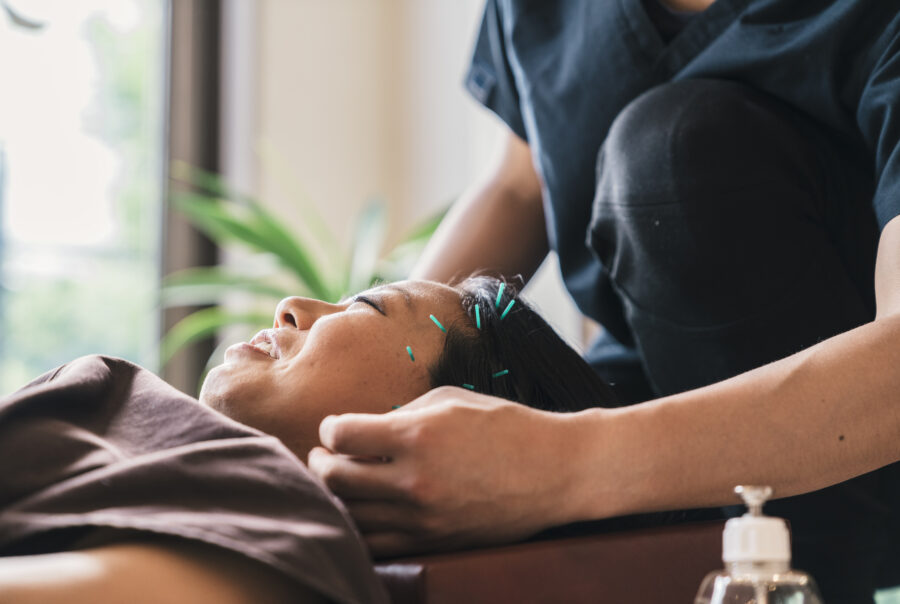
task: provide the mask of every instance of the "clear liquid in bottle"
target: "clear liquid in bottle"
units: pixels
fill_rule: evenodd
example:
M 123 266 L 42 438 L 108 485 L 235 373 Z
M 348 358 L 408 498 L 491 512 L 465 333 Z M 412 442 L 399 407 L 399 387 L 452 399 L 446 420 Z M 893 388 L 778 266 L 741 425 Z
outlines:
M 762 506 L 772 494 L 771 487 L 739 486 L 734 491 L 742 496 L 749 509 L 748 513 L 739 518 L 728 520 L 723 536 L 723 552 L 724 570 L 710 573 L 704 580 L 695 599 L 695 604 L 823 604 L 815 583 L 807 573 L 790 569 L 790 538 L 786 523 L 781 519 L 762 515 Z

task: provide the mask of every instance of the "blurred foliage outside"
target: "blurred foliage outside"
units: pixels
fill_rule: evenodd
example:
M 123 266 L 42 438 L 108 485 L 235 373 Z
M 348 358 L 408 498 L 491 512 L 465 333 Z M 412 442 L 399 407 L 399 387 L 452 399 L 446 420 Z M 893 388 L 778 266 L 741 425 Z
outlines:
M 110 182 L 103 183 L 105 198 L 80 192 L 78 179 L 73 179 L 66 198 L 47 200 L 45 189 L 36 186 L 25 195 L 57 207 L 80 205 L 88 217 L 110 205 L 114 227 L 103 240 L 75 243 L 37 241 L 4 223 L 0 244 L 0 395 L 9 393 L 52 368 L 86 354 L 101 353 L 122 357 L 154 369 L 158 366 L 158 299 L 164 85 L 162 76 L 165 45 L 164 0 L 117 0 L 117 4 L 101 1 L 60 5 L 59 13 L 49 13 L 47 30 L 25 36 L 22 48 L 40 49 L 41 56 L 34 60 L 34 70 L 41 70 L 43 57 L 52 57 L 52 73 L 34 73 L 32 77 L 55 79 L 67 71 L 83 70 L 85 65 L 68 66 L 69 56 L 78 58 L 81 45 L 87 45 L 94 69 L 76 72 L 90 80 L 91 95 L 87 103 L 75 109 L 80 118 L 63 126 L 71 141 L 96 141 L 111 159 L 96 172 L 111 174 Z M 22 172 L 34 171 L 36 166 L 23 166 L 12 138 L 5 142 L 0 130 L 0 152 L 6 147 L 7 163 L 5 174 L 0 173 L 0 206 L 30 203 L 28 199 L 12 198 L 9 184 Z M 38 168 L 48 181 L 68 177 L 73 167 L 48 160 Z M 35 92 L 28 82 L 18 82 L 0 70 L 6 94 L 30 95 Z M 67 19 L 77 24 L 78 41 L 54 34 L 54 28 L 65 29 Z M 41 218 L 54 229 L 85 229 L 81 224 L 61 225 L 52 211 Z M 110 18 L 110 12 L 125 11 L 125 23 Z M 43 121 L 50 124 L 60 116 L 46 116 Z M 77 103 L 75 99 L 59 99 L 57 103 Z M 82 150 L 74 143 L 71 151 L 76 154 Z M 19 58 L 29 62 L 27 51 Z

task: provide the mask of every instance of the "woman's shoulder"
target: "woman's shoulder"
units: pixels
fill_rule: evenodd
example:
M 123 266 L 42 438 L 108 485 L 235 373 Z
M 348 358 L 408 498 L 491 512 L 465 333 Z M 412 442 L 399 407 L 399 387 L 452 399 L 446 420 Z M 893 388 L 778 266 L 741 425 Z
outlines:
M 0 405 L 0 458 L 11 460 L 0 478 L 0 555 L 62 551 L 93 536 L 98 547 L 122 532 L 175 537 L 239 553 L 342 602 L 383 601 L 366 552 L 344 508 L 278 439 L 234 421 L 173 388 L 151 372 L 118 358 L 91 356 L 68 363 L 7 398 Z

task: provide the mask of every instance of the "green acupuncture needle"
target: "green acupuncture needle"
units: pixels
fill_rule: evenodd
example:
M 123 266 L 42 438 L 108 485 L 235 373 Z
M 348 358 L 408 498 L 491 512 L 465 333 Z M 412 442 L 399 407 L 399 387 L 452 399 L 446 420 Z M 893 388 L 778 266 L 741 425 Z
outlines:
M 446 329 L 445 328 L 436 317 L 432 314 L 428 315 L 432 321 L 444 332 L 446 333 Z

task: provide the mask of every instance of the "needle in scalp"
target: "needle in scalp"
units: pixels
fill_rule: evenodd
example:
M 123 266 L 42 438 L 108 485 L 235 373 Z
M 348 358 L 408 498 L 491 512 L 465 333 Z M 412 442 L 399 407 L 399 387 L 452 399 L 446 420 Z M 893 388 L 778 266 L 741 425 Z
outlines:
M 440 322 L 433 314 L 430 314 L 429 317 L 445 334 L 447 331 L 446 329 Z
M 498 292 L 496 299 L 495 307 L 499 309 L 500 305 L 503 293 L 505 289 L 505 283 L 501 283 Z

